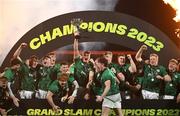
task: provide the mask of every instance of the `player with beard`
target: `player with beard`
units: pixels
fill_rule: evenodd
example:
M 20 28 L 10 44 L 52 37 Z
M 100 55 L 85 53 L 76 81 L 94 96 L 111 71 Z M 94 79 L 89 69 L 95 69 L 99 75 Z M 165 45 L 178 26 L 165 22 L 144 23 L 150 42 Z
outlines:
M 159 59 L 158 55 L 154 53 L 150 54 L 149 60 L 149 64 L 144 63 L 143 71 L 144 73 L 143 78 L 143 82 L 141 86 L 142 88 L 142 93 L 143 99 L 159 99 L 160 90 L 160 86 L 162 81 L 167 81 L 165 82 L 171 81 L 171 79 L 169 75 L 167 74 L 166 70 L 163 66 L 159 65 L 158 66 Z M 147 50 L 147 46 L 143 45 L 138 51 L 136 55 L 136 57 L 135 57 L 138 62 L 143 62 L 142 56 L 141 58 L 143 52 L 146 50 Z
M 31 56 L 28 60 L 28 65 L 23 61 L 22 60 L 20 57 L 20 56 L 22 49 L 26 47 L 27 45 L 26 43 L 22 43 L 16 51 L 13 56 L 14 58 L 18 58 L 21 62 L 20 73 L 21 83 L 20 87 L 21 91 L 19 92 L 21 99 L 29 99 L 33 98 L 34 93 L 35 95 L 37 76 L 37 71 L 38 59 L 35 55 Z
M 50 66 L 51 60 L 49 56 L 46 56 L 42 58 L 42 66 L 39 68 L 38 73 L 38 82 L 37 80 L 38 84 L 38 91 L 36 93 L 36 97 L 40 99 L 45 99 L 47 94 L 48 88 L 52 81 L 53 81 L 50 76 L 51 70 L 50 71 Z
M 62 74 L 57 78 L 58 79 L 54 81 L 49 87 L 48 92 L 46 98 L 47 99 L 49 104 L 50 104 L 54 111 L 57 111 L 60 107 L 55 104 L 53 100 L 53 98 L 56 99 L 61 98 L 61 102 L 65 102 L 68 97 L 69 88 L 68 87 L 68 81 L 67 83 L 68 79 L 68 75 L 66 74 Z
M 125 99 L 130 99 L 132 96 L 132 94 L 128 89 L 127 84 L 128 84 L 131 83 L 129 84 L 133 84 L 133 75 L 136 71 L 136 66 L 130 54 L 128 54 L 127 56 L 127 60 L 128 59 L 130 63 L 126 63 L 126 59 L 125 55 L 118 55 L 118 64 L 116 70 L 117 70 L 117 74 L 121 75 L 120 74 L 122 73 L 125 77 L 125 80 L 123 84 L 120 84 L 120 89 L 124 95 Z M 120 77 L 119 75 L 118 77 Z M 127 83 L 126 85 L 125 83 Z
M 165 84 L 164 95 L 163 99 L 175 99 L 177 95 L 177 101 L 178 103 L 178 98 L 180 95 L 180 73 L 176 72 L 178 71 L 178 61 L 174 59 L 172 59 L 169 61 L 168 68 L 168 74 L 170 75 L 171 79 L 171 81 L 170 82 L 166 82 Z
M 110 112 L 111 108 L 113 108 L 117 109 L 118 115 L 118 116 L 122 116 L 123 114 L 122 115 L 121 104 L 121 97 L 120 95 L 118 83 L 116 81 L 116 77 L 112 71 L 113 70 L 111 70 L 107 67 L 108 63 L 106 59 L 103 57 L 99 57 L 98 59 L 97 57 L 97 62 L 95 62 L 95 64 L 98 69 L 99 73 L 96 78 L 99 80 L 102 86 L 102 93 L 99 97 L 98 95 L 96 101 L 98 102 L 102 102 L 103 100 L 102 107 L 102 114 L 100 115 L 104 116 L 108 116 L 109 112 Z
M 80 87 L 78 91 L 78 96 L 82 97 L 80 98 L 84 97 L 85 92 L 86 94 L 86 89 L 89 85 L 90 84 L 92 83 L 94 74 L 93 65 L 92 59 L 90 59 L 91 55 L 92 54 L 88 51 L 84 51 L 81 57 L 78 47 L 79 35 L 80 37 L 79 32 L 75 32 L 74 35 L 74 47 L 73 45 L 74 49 L 74 77 L 75 79 L 78 83 Z
M 69 93 L 70 96 L 66 99 L 68 99 L 68 104 L 72 104 L 74 101 L 77 95 L 77 92 L 79 87 L 78 83 L 74 78 L 74 71 L 71 71 L 75 69 L 71 67 L 72 68 L 70 68 L 68 63 L 66 62 L 62 62 L 61 64 L 60 71 L 58 75 L 67 74 L 68 75 L 68 79 Z

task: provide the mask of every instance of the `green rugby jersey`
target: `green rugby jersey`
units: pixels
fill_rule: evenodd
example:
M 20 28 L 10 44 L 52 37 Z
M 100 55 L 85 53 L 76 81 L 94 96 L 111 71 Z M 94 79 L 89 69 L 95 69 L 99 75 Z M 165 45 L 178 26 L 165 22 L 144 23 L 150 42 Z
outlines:
M 29 66 L 24 63 L 22 63 L 20 68 L 21 82 L 21 88 L 20 86 L 21 90 L 34 91 L 35 91 L 36 87 L 35 86 L 37 79 L 37 69 L 30 68 Z
M 51 84 L 52 80 L 50 76 L 51 72 L 51 69 L 48 67 L 42 67 L 44 66 L 40 67 L 39 71 L 38 69 L 39 78 L 38 76 L 39 80 L 38 85 L 38 89 L 44 90 L 47 91 L 50 84 Z
M 50 76 L 52 80 L 56 80 L 59 72 L 60 72 L 60 69 L 61 65 L 60 64 L 56 64 L 52 67 L 50 67 Z
M 101 85 L 101 80 L 100 73 L 95 73 L 93 80 L 92 89 L 95 95 L 102 95 L 103 91 L 102 84 Z
M 52 82 L 48 89 L 50 91 L 57 96 L 61 96 L 61 97 L 65 95 L 66 93 L 64 92 L 67 92 L 69 88 L 68 89 L 68 84 L 65 85 L 65 87 L 61 87 L 58 80 L 56 80 Z
M 111 84 L 110 89 L 106 96 L 114 95 L 115 94 L 119 93 L 119 87 L 115 79 L 116 77 L 114 73 L 108 68 L 107 68 L 99 73 L 101 74 L 97 76 L 100 76 L 97 78 L 99 78 L 102 85 L 103 91 L 105 87 L 105 82 L 109 80 L 110 80 Z
M 163 77 L 166 75 L 167 75 L 166 69 L 162 66 L 158 65 L 159 66 L 152 66 L 148 64 L 147 63 L 144 67 L 144 77 L 143 81 L 142 88 L 143 89 L 153 92 L 159 93 L 160 91 L 160 86 L 161 80 L 157 79 L 156 76 L 159 75 Z
M 8 81 L 9 82 L 13 82 L 15 77 L 15 73 L 11 68 L 7 68 L 4 72 L 4 77 L 6 77 Z
M 75 59 L 74 74 L 75 80 L 78 82 L 79 86 L 86 87 L 87 84 L 89 79 L 89 72 L 92 71 L 93 71 L 93 63 L 92 62 L 86 63 L 81 60 L 80 57 L 78 57 Z
M 123 64 L 125 65 L 120 66 L 122 65 L 117 65 L 116 70 L 117 68 L 117 74 L 120 73 L 122 73 L 125 77 L 125 81 L 121 81 L 119 87 L 121 91 L 125 91 L 128 90 L 125 84 L 126 80 L 127 81 L 131 84 L 134 82 L 132 82 L 133 80 L 132 76 L 133 77 L 130 71 L 129 70 L 130 64 Z
M 177 95 L 178 87 L 180 87 L 180 73 L 176 72 L 175 72 L 171 74 L 168 75 L 170 75 L 172 80 L 169 82 L 165 82 L 165 86 L 164 93 L 166 95 L 176 96 Z
M 73 86 L 73 82 L 75 79 L 74 80 L 74 75 L 70 73 L 68 79 L 68 86 L 71 87 Z M 59 72 L 58 75 L 61 75 L 63 73 Z
M 114 63 L 111 62 L 111 63 L 106 66 L 113 71 L 113 68 L 116 72 L 114 73 L 117 74 L 117 69 L 118 71 L 117 67 L 118 69 L 118 65 Z

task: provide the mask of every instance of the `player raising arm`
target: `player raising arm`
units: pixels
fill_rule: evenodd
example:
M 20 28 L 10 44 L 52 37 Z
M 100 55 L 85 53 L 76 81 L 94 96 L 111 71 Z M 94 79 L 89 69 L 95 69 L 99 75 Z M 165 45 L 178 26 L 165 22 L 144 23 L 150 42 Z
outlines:
M 37 70 L 38 60 L 37 56 L 33 55 L 28 59 L 28 63 L 22 60 L 20 57 L 21 51 L 28 45 L 25 43 L 21 43 L 21 44 L 16 51 L 13 56 L 14 58 L 18 58 L 21 62 L 20 70 L 19 72 L 21 76 L 20 79 L 21 77 L 21 85 L 20 87 L 21 91 L 19 92 L 21 99 L 30 99 L 32 98 L 34 93 L 35 93 L 36 85 L 38 79 L 37 78 Z
M 160 87 L 160 83 L 163 81 L 170 81 L 171 79 L 169 75 L 167 74 L 166 69 L 162 66 L 158 64 L 159 60 L 159 58 L 157 54 L 153 53 L 151 54 L 150 55 L 149 60 L 149 64 L 144 63 L 143 72 L 144 72 L 143 79 L 142 90 L 142 94 L 144 99 L 159 99 Z M 146 49 L 147 51 L 147 46 L 143 45 L 139 50 L 136 55 L 136 57 L 135 57 L 138 62 L 144 62 L 141 56 L 142 56 L 143 53 Z

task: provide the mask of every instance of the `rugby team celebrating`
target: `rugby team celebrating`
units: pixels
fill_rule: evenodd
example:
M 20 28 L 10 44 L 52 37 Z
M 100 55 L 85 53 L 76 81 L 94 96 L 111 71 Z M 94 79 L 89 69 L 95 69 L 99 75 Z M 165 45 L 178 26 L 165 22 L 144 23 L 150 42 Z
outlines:
M 117 57 L 117 63 L 113 63 L 113 53 L 110 51 L 106 51 L 103 55 L 96 58 L 92 60 L 90 51 L 85 51 L 81 54 L 78 48 L 78 42 L 80 38 L 80 33 L 74 33 L 74 53 L 73 62 L 66 62 L 56 63 L 56 52 L 51 52 L 46 55 L 40 59 L 34 55 L 27 59 L 21 59 L 20 55 L 23 50 L 27 45 L 26 43 L 22 43 L 16 51 L 13 56 L 10 63 L 10 67 L 5 68 L 3 72 L 0 75 L 0 95 L 1 99 L 11 98 L 14 104 L 18 107 L 20 99 L 47 99 L 48 102 L 55 111 L 60 107 L 55 103 L 53 99 L 57 99 L 61 98 L 61 102 L 66 102 L 71 105 L 76 99 L 86 99 L 84 100 L 94 99 L 98 102 L 102 102 L 102 116 L 107 116 L 111 108 L 117 109 L 118 115 L 122 116 L 121 103 L 122 99 L 176 99 L 178 104 L 180 101 L 180 63 L 179 59 L 170 59 L 167 68 L 163 66 L 158 64 L 159 60 L 158 55 L 154 53 L 150 54 L 149 59 L 146 60 L 142 58 L 143 54 L 147 49 L 147 45 L 142 45 L 136 54 L 134 58 L 132 58 L 131 54 L 119 54 Z M 0 107 L 1 114 L 5 114 L 6 110 Z

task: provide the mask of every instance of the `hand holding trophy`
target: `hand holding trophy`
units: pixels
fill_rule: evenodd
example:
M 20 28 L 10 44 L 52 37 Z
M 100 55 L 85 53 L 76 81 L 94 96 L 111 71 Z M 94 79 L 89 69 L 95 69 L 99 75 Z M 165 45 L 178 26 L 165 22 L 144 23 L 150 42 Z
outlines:
M 83 21 L 83 20 L 80 19 L 80 18 L 76 18 L 71 20 L 71 24 L 72 24 L 74 28 L 73 32 L 74 30 L 74 35 L 75 39 L 80 39 L 80 33 L 79 29 L 80 31 L 80 26 Z

